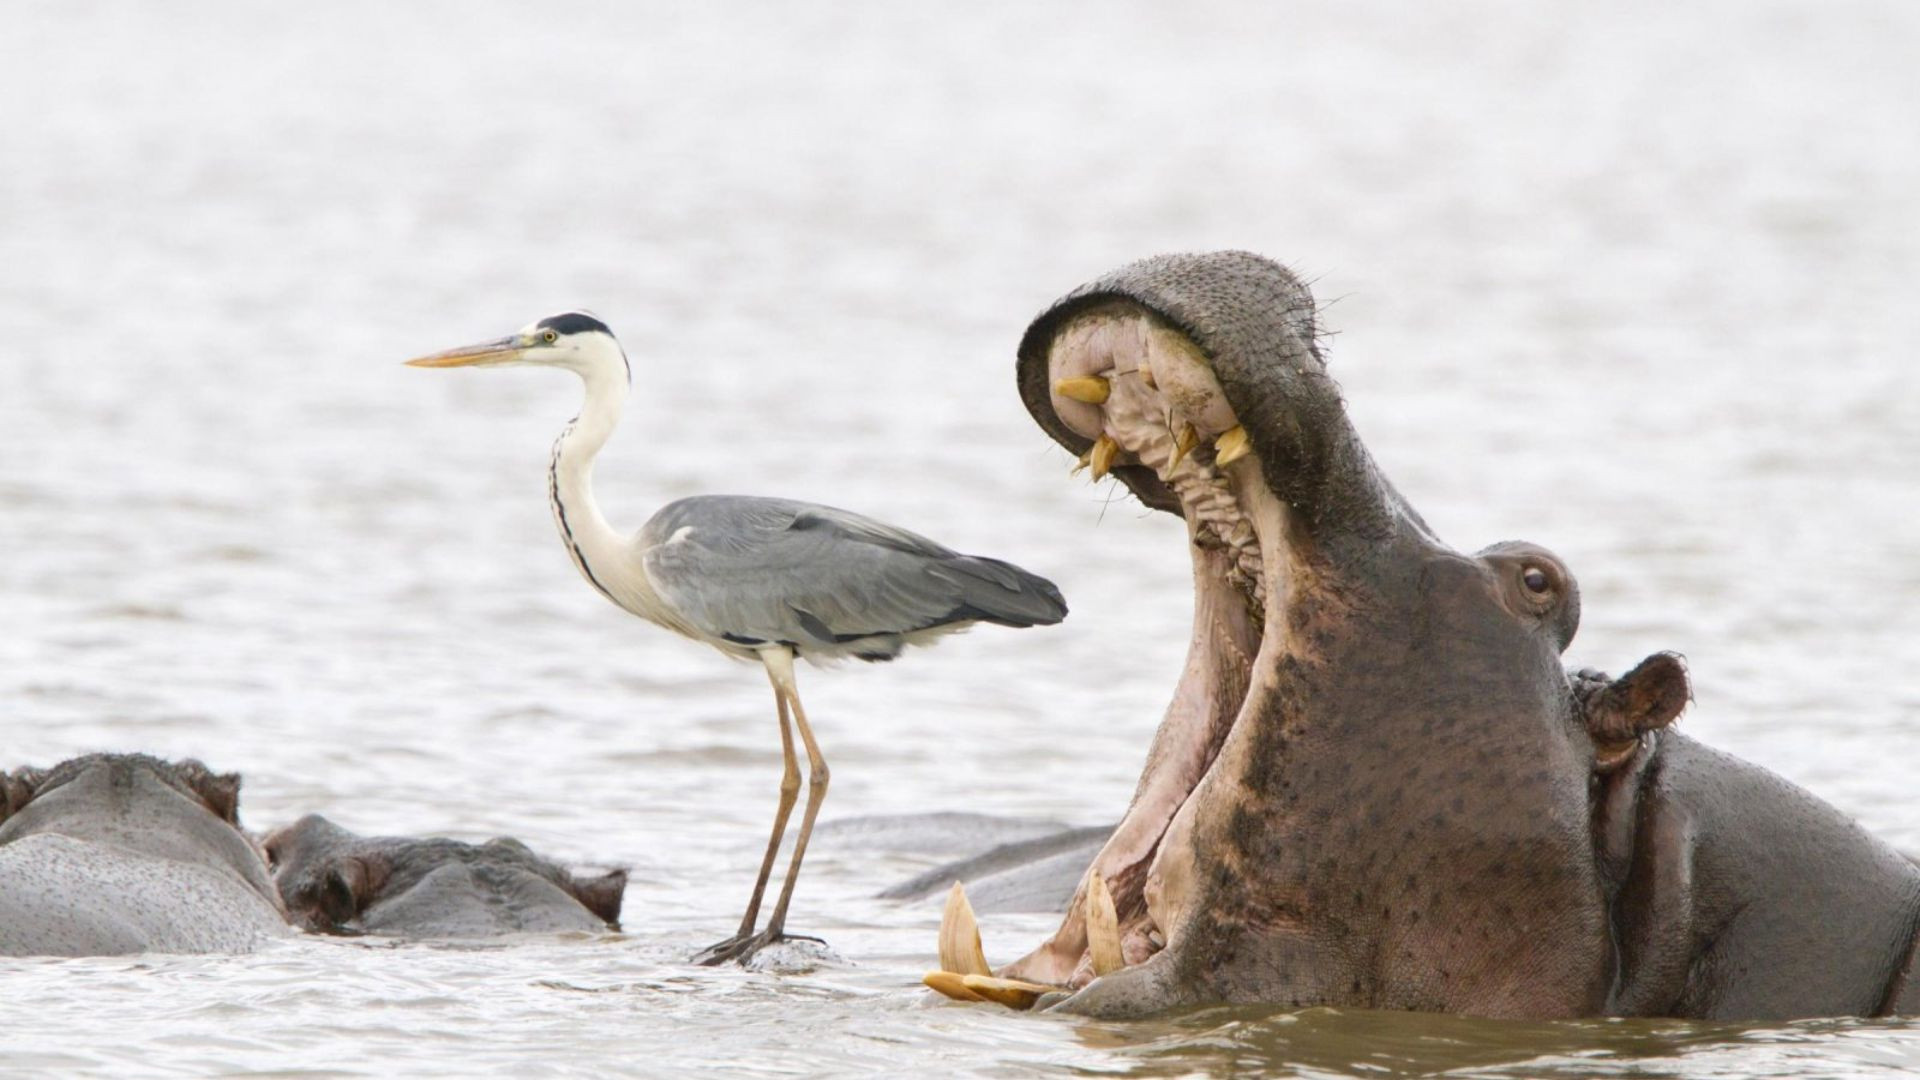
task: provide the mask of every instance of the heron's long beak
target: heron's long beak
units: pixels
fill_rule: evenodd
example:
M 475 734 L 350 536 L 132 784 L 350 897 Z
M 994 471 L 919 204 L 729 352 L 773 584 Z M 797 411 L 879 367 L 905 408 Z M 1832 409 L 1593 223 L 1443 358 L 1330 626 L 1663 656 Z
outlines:
M 511 363 L 522 359 L 525 349 L 518 336 L 510 336 L 498 340 L 456 348 L 406 361 L 407 366 L 429 368 L 500 364 Z

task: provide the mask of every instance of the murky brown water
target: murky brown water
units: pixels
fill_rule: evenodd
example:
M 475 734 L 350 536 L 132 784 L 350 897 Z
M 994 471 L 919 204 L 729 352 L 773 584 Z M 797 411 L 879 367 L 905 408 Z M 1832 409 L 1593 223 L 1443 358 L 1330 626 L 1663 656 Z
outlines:
M 1909 357 L 1920 332 L 1920 8 L 1894 3 L 1539 6 L 1107 4 L 1079 15 L 1030 5 L 850 6 L 16 4 L 0 41 L 0 762 L 47 762 L 98 747 L 197 755 L 248 775 L 244 812 L 258 826 L 319 809 L 362 831 L 510 832 L 572 860 L 632 866 L 627 937 L 479 949 L 298 940 L 249 957 L 0 964 L 0 1071 L 682 1074 L 704 1064 L 756 1075 L 1144 1073 L 1776 1075 L 1902 1072 L 1920 1062 L 1920 1029 L 1847 1020 L 1745 1030 L 1670 1023 L 1502 1024 L 1437 1017 L 1211 1011 L 1144 1025 L 1100 1025 L 925 1005 L 912 984 L 932 958 L 936 910 L 866 899 L 922 862 L 828 847 L 809 866 L 794 925 L 826 935 L 853 965 L 797 978 L 688 968 L 681 960 L 737 917 L 773 800 L 778 754 L 761 675 L 643 626 L 591 595 L 552 537 L 541 485 L 547 447 L 578 391 L 551 372 L 423 374 L 396 361 L 585 303 L 622 331 L 638 369 L 636 407 L 600 471 L 601 501 L 621 526 L 692 491 L 787 493 L 863 510 L 1053 575 L 1075 608 L 1056 630 L 974 633 L 890 667 L 802 673 L 836 779 L 827 814 L 963 808 L 1101 822 L 1121 809 L 1185 645 L 1186 566 L 1177 525 L 1075 479 L 1014 397 L 1011 350 L 1027 319 L 1062 290 L 1155 250 L 1245 246 L 1288 260 L 1316 280 L 1357 424 L 1398 484 L 1459 547 L 1522 535 L 1555 547 L 1583 579 L 1586 623 L 1570 659 L 1618 670 L 1657 647 L 1686 651 L 1697 683 L 1689 730 L 1796 779 L 1908 849 L 1920 849 L 1920 382 Z M 989 956 L 1023 952 L 1050 920 L 988 918 Z

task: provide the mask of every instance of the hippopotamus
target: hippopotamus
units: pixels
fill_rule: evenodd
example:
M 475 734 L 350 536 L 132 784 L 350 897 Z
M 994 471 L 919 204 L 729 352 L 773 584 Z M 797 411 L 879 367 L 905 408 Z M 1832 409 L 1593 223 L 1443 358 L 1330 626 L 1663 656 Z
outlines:
M 315 813 L 267 835 L 263 843 L 281 897 L 294 924 L 314 932 L 422 937 L 471 938 L 513 933 L 617 930 L 627 876 L 624 869 L 582 878 L 531 851 L 517 839 L 497 838 L 478 845 L 449 839 L 358 836 Z
M 90 754 L 47 769 L 23 768 L 0 777 L 0 954 L 16 956 L 78 956 L 159 953 L 243 952 L 287 930 L 284 912 L 261 854 L 241 829 L 238 816 L 239 776 L 214 773 L 196 759 L 171 762 L 140 754 Z
M 1002 982 L 1061 988 L 1038 1005 L 1110 1018 L 1218 1001 L 1416 1010 L 1518 1018 L 1653 1016 L 1752 1020 L 1920 1012 L 1914 969 L 1920 868 L 1808 792 L 1670 729 L 1692 693 L 1681 657 L 1658 651 L 1620 677 L 1567 669 L 1563 657 L 1580 623 L 1580 593 L 1572 568 L 1545 547 L 1511 540 L 1463 554 L 1442 541 L 1370 458 L 1326 369 L 1312 296 L 1282 265 L 1244 251 L 1148 258 L 1074 290 L 1034 320 L 1017 349 L 1019 393 L 1040 427 L 1096 473 L 1117 476 L 1146 506 L 1185 518 L 1195 587 L 1190 654 L 1124 819 L 1089 865 L 1067 916 L 1049 940 L 996 974 Z
M 1099 852 L 1114 831 L 1114 826 L 1067 827 L 1047 822 L 1048 827 L 1033 835 L 1017 837 L 958 859 L 947 861 L 881 891 L 877 897 L 892 900 L 920 900 L 946 891 L 955 882 L 962 883 L 975 912 L 1065 912 L 1090 860 Z

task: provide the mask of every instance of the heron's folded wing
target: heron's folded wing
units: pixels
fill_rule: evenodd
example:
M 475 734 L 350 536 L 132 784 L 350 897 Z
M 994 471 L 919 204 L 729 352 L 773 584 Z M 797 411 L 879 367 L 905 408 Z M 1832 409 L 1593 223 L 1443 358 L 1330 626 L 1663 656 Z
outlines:
M 841 510 L 786 500 L 709 496 L 665 507 L 641 534 L 648 574 L 662 597 L 703 632 L 744 642 L 785 642 L 803 646 L 844 642 L 875 635 L 907 633 L 957 621 L 1002 617 L 1001 608 L 1018 598 L 1026 583 L 1006 564 L 966 557 L 910 532 Z

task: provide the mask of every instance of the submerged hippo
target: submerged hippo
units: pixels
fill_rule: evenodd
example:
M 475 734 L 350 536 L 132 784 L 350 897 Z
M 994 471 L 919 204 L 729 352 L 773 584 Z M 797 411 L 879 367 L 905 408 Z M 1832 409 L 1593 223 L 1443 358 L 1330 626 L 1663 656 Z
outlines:
M 1059 931 L 1000 976 L 1075 989 L 1059 1008 L 1118 1017 L 1216 1001 L 1430 1010 L 1515 1018 L 1629 1015 L 1755 1019 L 1920 1012 L 1920 990 L 1910 976 L 1920 904 L 1920 869 L 1821 801 L 1768 773 L 1665 729 L 1690 698 L 1686 671 L 1676 656 L 1657 654 L 1617 680 L 1562 667 L 1581 614 L 1576 579 L 1559 557 L 1531 543 L 1500 543 L 1468 556 L 1445 546 L 1379 470 L 1354 432 L 1320 353 L 1313 300 L 1288 270 L 1246 252 L 1146 259 L 1079 289 L 1037 318 L 1019 347 L 1019 389 L 1040 426 L 1099 473 L 1111 471 L 1148 505 L 1187 520 L 1196 610 L 1189 657 L 1125 818 L 1095 858 Z
M 213 773 L 197 760 L 170 762 L 139 754 L 92 754 L 46 769 L 24 768 L 0 777 L 0 955 L 68 956 L 247 951 L 267 936 L 287 933 L 283 911 L 261 855 L 238 826 L 239 776 Z
M 318 815 L 309 815 L 268 835 L 264 843 L 279 890 L 294 923 L 312 931 L 428 937 L 482 937 L 517 932 L 601 931 L 617 928 L 627 876 L 623 869 L 592 877 L 578 877 L 508 837 L 476 845 L 453 840 L 359 836 Z

